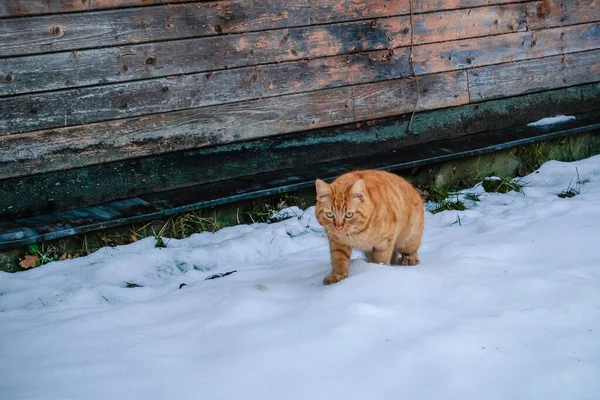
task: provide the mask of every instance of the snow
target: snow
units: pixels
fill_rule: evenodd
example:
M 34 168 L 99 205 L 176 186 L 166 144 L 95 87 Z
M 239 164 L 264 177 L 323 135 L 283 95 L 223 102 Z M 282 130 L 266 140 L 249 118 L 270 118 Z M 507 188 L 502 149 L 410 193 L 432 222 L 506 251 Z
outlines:
M 576 119 L 576 117 L 574 116 L 556 115 L 558 116 L 543 118 L 535 122 L 529 123 L 528 126 L 532 126 L 535 127 L 551 125 L 565 122 Z
M 396 399 L 597 399 L 600 381 L 600 156 L 573 163 L 548 162 L 537 172 L 522 179 L 523 193 L 487 194 L 479 186 L 462 193 L 479 193 L 480 202 L 465 200 L 469 210 L 427 214 L 420 267 L 394 267 L 369 264 L 355 253 L 349 278 L 333 286 L 323 286 L 322 279 L 329 270 L 327 242 L 311 208 L 305 211 L 296 208 L 285 210 L 291 218 L 278 223 L 235 226 L 212 233 L 200 233 L 184 240 L 167 240 L 167 249 L 155 249 L 153 237 L 115 248 L 105 248 L 87 257 L 62 261 L 21 273 L 0 275 L 0 399 Z M 572 198 L 560 198 L 556 195 L 575 185 L 580 194 Z M 234 270 L 238 271 L 220 279 L 204 280 L 209 276 Z M 126 288 L 126 282 L 140 284 L 142 288 Z

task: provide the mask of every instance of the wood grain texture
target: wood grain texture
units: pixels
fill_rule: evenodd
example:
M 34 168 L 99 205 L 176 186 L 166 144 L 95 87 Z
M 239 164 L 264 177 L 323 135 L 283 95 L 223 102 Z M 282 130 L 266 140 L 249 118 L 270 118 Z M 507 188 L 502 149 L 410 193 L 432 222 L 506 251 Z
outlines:
M 198 2 L 198 0 L 6 0 L 0 3 L 0 17 L 18 17 L 45 14 L 57 14 L 118 8 L 131 7 L 148 6 L 160 4 L 175 3 Z
M 0 180 L 0 216 L 9 218 L 71 208 L 161 191 L 229 178 L 236 178 L 250 171 L 257 173 L 316 164 L 320 162 L 387 151 L 394 146 L 400 150 L 409 143 L 423 143 L 442 138 L 448 138 L 522 125 L 558 113 L 576 114 L 600 109 L 600 84 L 592 84 L 551 91 L 425 112 L 416 114 L 412 126 L 417 135 L 406 135 L 406 127 L 410 116 L 374 121 L 269 138 L 160 154 L 151 157 L 131 158 L 122 161 L 10 179 Z M 68 149 L 57 157 L 69 157 Z M 75 152 L 71 154 L 74 160 L 80 159 Z M 24 167 L 20 175 L 28 174 Z
M 516 95 L 600 81 L 600 50 L 568 54 L 544 58 L 497 65 L 468 70 L 470 96 L 472 101 L 479 101 Z
M 9 80 L 1 78 L 0 93 L 6 94 L 55 89 L 73 86 L 83 86 L 215 70 L 328 56 L 367 50 L 390 48 L 392 44 L 390 38 L 399 36 L 406 25 L 395 24 L 387 30 L 372 26 L 370 21 L 329 25 L 318 27 L 287 29 L 237 35 L 228 35 L 168 42 L 52 54 L 0 60 L 0 76 L 12 76 Z
M 386 56 L 379 52 L 376 57 L 370 57 L 370 53 L 304 61 L 288 64 L 273 64 L 260 67 L 252 67 L 123 83 L 119 84 L 16 96 L 0 99 L 0 134 L 14 133 L 144 115 L 287 94 L 364 82 L 389 79 L 403 75 L 402 63 L 408 48 L 397 49 L 390 62 L 385 61 Z M 414 48 L 415 72 L 420 75 L 543 57 L 565 53 L 592 50 L 600 47 L 600 24 L 585 24 L 533 32 L 523 32 L 450 42 L 421 45 Z M 330 80 L 325 75 L 326 71 L 335 72 Z M 360 69 L 365 69 L 364 79 L 362 74 Z M 343 62 L 349 65 L 342 67 Z
M 592 50 L 600 48 L 600 24 L 594 23 L 547 29 L 538 31 L 523 32 L 449 42 L 437 43 L 414 47 L 415 70 L 417 74 L 435 73 L 445 71 L 469 68 L 522 60 L 546 57 L 560 54 Z
M 130 7 L 138 7 L 165 4 L 210 2 L 206 0 L 77 0 L 8 0 L 0 4 L 0 17 L 23 16 L 45 14 L 57 14 L 98 10 L 103 10 Z M 494 4 L 510 3 L 512 0 L 497 0 L 493 2 L 486 0 L 453 0 L 444 2 L 427 0 L 414 0 L 414 12 L 434 11 L 439 9 L 476 7 Z M 357 11 L 365 13 L 373 11 L 372 7 L 380 6 L 384 2 L 353 0 L 354 6 Z M 222 7 L 231 9 L 243 4 L 247 7 L 257 6 L 258 0 L 235 0 L 231 1 L 221 0 Z M 400 0 L 387 0 L 387 7 L 391 10 L 396 10 L 400 7 L 406 8 L 406 3 Z M 300 0 L 295 2 L 307 7 L 311 5 L 317 6 L 323 2 Z M 265 2 L 261 0 L 260 5 L 264 6 Z M 327 15 L 322 18 L 332 17 Z
M 339 1 L 321 0 L 304 0 L 298 1 L 276 0 L 266 3 L 262 1 L 237 0 L 213 2 L 178 4 L 87 13 L 65 14 L 0 20 L 0 55 L 4 56 L 33 54 L 151 42 L 196 37 L 257 31 L 369 19 L 409 14 L 408 2 L 404 0 L 343 0 Z M 489 0 L 456 0 L 444 2 L 425 0 L 415 3 L 415 12 L 453 9 L 492 4 Z M 509 1 L 498 0 L 494 4 L 504 3 Z
M 386 50 L 367 53 L 362 53 L 288 63 L 188 75 L 181 75 L 158 79 L 95 87 L 5 98 L 0 100 L 0 133 L 10 133 L 46 127 L 67 126 L 120 118 L 229 103 L 363 83 L 383 81 L 408 76 L 410 72 L 407 50 L 392 55 Z
M 594 22 L 600 21 L 600 5 L 597 0 L 571 0 L 567 1 L 561 0 L 545 0 L 534 3 L 527 4 L 528 10 L 527 25 L 530 30 L 534 30 L 552 27 Z
M 0 136 L 0 179 L 22 175 L 25 168 L 31 173 L 64 169 L 153 154 L 252 139 L 385 117 L 411 112 L 417 98 L 416 85 L 413 79 L 402 79 L 384 82 L 331 89 L 281 97 L 194 109 L 145 117 L 15 135 Z M 420 92 L 417 110 L 435 109 L 468 103 L 466 72 L 461 71 L 426 76 L 420 79 Z
M 410 42 L 410 20 L 408 15 L 375 20 L 234 35 L 220 36 L 136 45 L 0 59 L 0 96 L 119 82 L 209 71 L 255 65 L 337 55 L 362 51 L 408 46 Z M 414 22 L 414 40 L 416 44 L 422 44 L 520 31 L 525 31 L 526 4 L 511 4 L 504 6 L 484 7 L 415 15 Z
M 527 17 L 527 5 L 531 3 L 501 5 L 446 11 L 424 14 L 417 14 L 413 16 L 414 34 L 414 45 L 438 42 L 459 40 L 468 38 L 523 31 L 527 29 L 526 23 Z

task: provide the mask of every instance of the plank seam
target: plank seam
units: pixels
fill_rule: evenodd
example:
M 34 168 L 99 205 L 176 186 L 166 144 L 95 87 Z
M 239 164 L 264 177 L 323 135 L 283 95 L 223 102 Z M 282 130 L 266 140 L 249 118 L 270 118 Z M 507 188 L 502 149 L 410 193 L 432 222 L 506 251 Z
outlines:
M 468 101 L 469 103 L 473 103 L 472 102 L 470 87 L 470 82 L 469 77 L 470 73 L 470 69 L 465 69 L 467 85 L 467 89 Z
M 412 111 L 411 116 L 407 128 L 407 134 L 414 133 L 412 130 L 412 125 L 415 114 L 418 106 L 420 95 L 419 81 L 415 71 L 414 64 L 413 54 L 414 44 L 414 32 L 413 13 L 412 0 L 408 0 L 409 1 L 410 19 L 410 26 L 411 32 L 410 39 L 410 46 L 409 61 L 411 69 L 411 76 L 415 79 L 416 87 L 416 98 L 414 107 Z

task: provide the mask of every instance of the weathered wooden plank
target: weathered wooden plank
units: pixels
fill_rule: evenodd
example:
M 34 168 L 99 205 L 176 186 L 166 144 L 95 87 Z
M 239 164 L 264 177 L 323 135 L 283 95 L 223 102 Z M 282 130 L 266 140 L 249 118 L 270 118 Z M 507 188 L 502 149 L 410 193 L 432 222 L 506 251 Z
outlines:
M 406 135 L 406 128 L 411 115 L 359 124 L 355 124 L 263 139 L 161 154 L 152 157 L 132 158 L 122 161 L 0 181 L 0 219 L 48 212 L 82 206 L 225 179 L 238 177 L 250 171 L 258 173 L 296 167 L 349 157 L 377 153 L 414 144 L 522 125 L 550 115 L 582 113 L 600 109 L 600 84 L 590 84 L 557 90 L 419 113 L 415 115 L 412 127 L 417 135 Z M 45 160 L 72 155 L 74 163 L 82 159 L 66 147 L 64 153 L 56 152 Z M 28 174 L 25 163 L 20 175 Z M 43 139 L 49 142 L 53 135 L 49 133 Z M 117 136 L 121 129 L 114 131 L 113 136 Z M 86 142 L 86 137 L 75 138 Z M 84 154 L 95 154 L 89 149 Z M 0 171 L 4 170 L 4 164 L 0 164 Z M 92 134 L 95 130 L 88 130 L 87 134 Z M 182 125 L 175 124 L 173 130 Z
M 375 27 L 368 21 L 362 22 L 328 25 L 321 27 L 287 29 L 237 35 L 230 35 L 140 45 L 53 54 L 0 60 L 0 76 L 4 76 L 0 84 L 0 94 L 8 94 L 55 89 L 73 86 L 83 86 L 215 70 L 251 65 L 289 61 L 335 55 L 362 50 L 391 48 L 390 37 L 403 36 L 401 24 L 393 24 L 390 28 Z
M 414 47 L 415 73 L 420 74 L 431 73 L 489 65 L 521 60 L 539 58 L 567 53 L 591 50 L 600 48 L 600 24 L 595 23 L 554 28 L 537 31 L 523 32 L 471 39 L 467 39 L 455 42 L 443 42 Z
M 299 92 L 368 81 L 375 78 L 379 80 L 402 76 L 399 66 L 408 48 L 396 49 L 399 55 L 391 58 L 389 62 L 377 52 L 379 58 L 370 58 L 368 54 L 341 56 L 331 59 L 316 59 L 289 64 L 271 65 L 172 77 L 110 85 L 19 96 L 0 99 L 0 133 L 11 133 L 95 122 L 111 119 L 165 112 Z M 532 32 L 525 32 L 464 40 L 456 42 L 421 45 L 414 48 L 415 69 L 418 74 L 427 74 L 526 59 L 536 58 L 564 53 L 591 50 L 600 47 L 600 24 L 587 24 Z M 329 80 L 323 76 L 323 68 L 334 72 L 343 61 L 349 64 L 333 75 L 334 80 Z M 367 73 L 362 81 L 360 68 L 379 69 L 375 77 Z
M 600 81 L 600 50 L 568 54 L 544 58 L 490 66 L 468 70 L 470 97 L 472 101 L 479 101 L 564 87 Z
M 0 3 L 0 17 L 21 16 L 41 14 L 70 12 L 87 10 L 89 4 L 88 0 L 67 0 L 51 2 L 45 1 L 19 0 L 8 0 Z
M 0 59 L 0 95 L 26 93 L 152 78 L 180 74 L 185 74 L 268 63 L 337 55 L 352 52 L 410 45 L 410 21 L 408 15 L 368 21 L 344 23 L 314 27 L 306 27 L 237 35 L 221 36 L 137 45 L 48 54 L 25 57 Z M 415 15 L 414 20 L 414 44 L 423 44 L 446 40 L 453 40 L 525 30 L 526 4 L 509 5 L 457 10 Z
M 17 0 L 11 0 L 0 4 L 0 17 L 23 16 L 45 14 L 55 14 L 131 7 L 150 6 L 160 4 L 166 4 L 199 2 L 208 2 L 208 0 L 65 0 L 57 1 Z M 435 11 L 444 6 L 456 8 L 478 7 L 491 4 L 489 0 L 455 0 L 442 2 L 426 0 L 414 0 L 414 12 Z M 376 1 L 366 2 L 361 2 L 354 0 L 355 8 L 361 9 L 367 12 L 369 4 L 375 5 Z M 235 3 L 240 3 L 244 0 L 232 1 L 223 0 L 223 7 L 235 7 Z M 256 6 L 257 0 L 245 0 L 245 5 L 249 7 Z M 495 0 L 495 4 L 511 3 L 511 0 Z M 388 0 L 391 9 L 395 6 L 394 2 L 401 3 L 397 0 Z M 296 2 L 306 3 L 306 1 L 300 0 Z M 260 5 L 265 5 L 263 0 Z
M 527 5 L 533 3 L 495 5 L 486 7 L 472 8 L 423 14 L 417 14 L 413 16 L 414 34 L 414 45 L 446 41 L 451 41 L 482 36 L 497 35 L 505 33 L 524 31 L 526 30 Z M 409 21 L 407 27 L 411 27 Z
M 410 73 L 407 50 L 391 56 L 388 50 L 287 63 L 187 75 L 72 90 L 54 92 L 0 99 L 0 133 L 11 133 L 20 130 L 31 130 L 41 126 L 50 127 L 74 125 L 105 120 L 172 111 L 303 92 L 327 88 L 407 77 Z
M 5 17 L 18 17 L 45 14 L 56 14 L 97 10 L 118 8 L 147 6 L 160 4 L 175 3 L 198 2 L 200 0 L 59 0 L 7 0 L 0 3 L 0 18 Z
M 561 0 L 545 0 L 528 4 L 528 10 L 527 25 L 530 30 L 544 29 L 544 28 L 561 26 L 600 21 L 600 6 L 596 0 L 571 0 L 567 1 Z
M 177 4 L 97 12 L 33 17 L 0 20 L 0 56 L 22 55 L 151 42 L 185 38 L 256 31 L 369 19 L 409 14 L 409 3 L 404 0 L 344 0 L 340 1 L 320 0 L 276 0 L 267 2 L 256 0 L 233 0 L 216 2 Z M 489 5 L 491 0 L 461 0 L 443 1 L 422 0 L 415 2 L 415 12 L 453 9 Z M 497 0 L 495 4 L 513 2 L 509 0 Z
M 376 83 L 338 88 L 281 97 L 188 110 L 166 114 L 80 126 L 16 135 L 0 136 L 0 179 L 21 175 L 26 168 L 31 173 L 69 168 L 165 152 L 251 139 L 384 117 L 411 112 L 415 105 L 417 94 L 415 82 L 410 78 Z M 434 109 L 468 103 L 466 72 L 460 71 L 447 73 L 427 76 L 420 79 L 418 110 Z

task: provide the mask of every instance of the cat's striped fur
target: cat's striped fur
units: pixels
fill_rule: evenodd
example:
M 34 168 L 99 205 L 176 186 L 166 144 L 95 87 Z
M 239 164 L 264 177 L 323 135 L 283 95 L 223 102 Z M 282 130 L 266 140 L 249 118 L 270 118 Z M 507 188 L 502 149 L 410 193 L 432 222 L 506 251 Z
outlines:
M 329 240 L 332 266 L 332 272 L 323 279 L 325 284 L 335 283 L 347 277 L 352 248 L 364 251 L 368 260 L 375 263 L 409 265 L 417 265 L 419 261 L 417 252 L 421 244 L 424 220 L 424 207 L 420 196 L 410 183 L 398 176 L 388 172 L 373 170 L 363 170 L 345 174 L 339 177 L 331 184 L 318 179 L 316 183 L 317 195 L 316 218 L 325 229 Z

